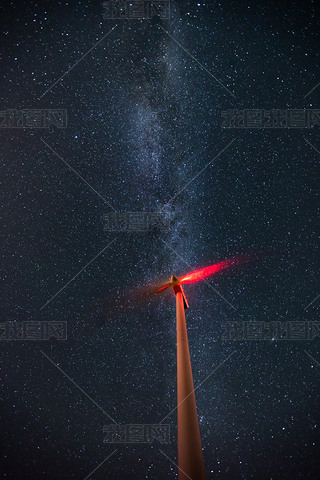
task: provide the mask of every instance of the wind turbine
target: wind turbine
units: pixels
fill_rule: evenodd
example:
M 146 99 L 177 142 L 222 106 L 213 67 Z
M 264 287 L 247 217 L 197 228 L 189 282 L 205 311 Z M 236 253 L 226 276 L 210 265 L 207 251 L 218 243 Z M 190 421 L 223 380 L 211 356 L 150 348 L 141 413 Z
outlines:
M 157 291 L 161 291 L 171 286 L 176 298 L 176 321 L 177 343 L 177 401 L 178 423 L 178 465 L 179 469 L 178 476 L 179 480 L 205 480 L 205 472 L 203 460 L 194 386 L 188 341 L 187 329 L 185 315 L 185 311 L 189 306 L 181 284 L 184 283 L 192 283 L 200 280 L 232 265 L 238 263 L 239 259 L 232 259 L 212 265 L 190 273 L 179 278 L 173 274 L 169 282 L 160 287 Z
M 136 307 L 140 301 L 144 303 L 146 295 L 152 295 L 156 292 L 160 292 L 172 286 L 176 299 L 176 321 L 177 343 L 177 401 L 178 423 L 178 465 L 179 469 L 178 476 L 179 480 L 205 480 L 205 471 L 204 467 L 194 387 L 189 348 L 185 312 L 189 307 L 182 285 L 199 281 L 220 271 L 244 261 L 248 260 L 249 256 L 239 256 L 203 268 L 189 273 L 179 278 L 175 275 L 171 276 L 170 281 L 157 287 L 151 285 L 128 292 L 127 288 L 124 297 L 120 304 L 123 308 L 130 300 Z M 110 316 L 110 312 L 119 313 L 119 305 L 112 302 L 113 296 L 105 299 L 104 311 Z

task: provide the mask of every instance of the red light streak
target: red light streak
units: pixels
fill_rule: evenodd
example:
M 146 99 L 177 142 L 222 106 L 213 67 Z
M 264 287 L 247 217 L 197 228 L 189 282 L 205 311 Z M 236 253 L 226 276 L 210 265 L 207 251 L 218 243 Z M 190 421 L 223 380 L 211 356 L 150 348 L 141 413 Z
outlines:
M 180 278 L 180 283 L 187 283 L 185 284 L 197 282 L 224 269 L 225 269 L 248 259 L 245 256 L 241 257 L 233 258 L 202 268 L 189 273 Z M 168 283 L 159 288 L 157 291 L 161 291 L 167 288 L 172 284 Z
M 180 282 L 183 283 L 193 283 L 201 280 L 219 271 L 229 267 L 233 265 L 233 264 L 237 262 L 233 258 L 232 260 L 228 260 L 215 264 L 203 268 L 192 272 L 180 278 Z

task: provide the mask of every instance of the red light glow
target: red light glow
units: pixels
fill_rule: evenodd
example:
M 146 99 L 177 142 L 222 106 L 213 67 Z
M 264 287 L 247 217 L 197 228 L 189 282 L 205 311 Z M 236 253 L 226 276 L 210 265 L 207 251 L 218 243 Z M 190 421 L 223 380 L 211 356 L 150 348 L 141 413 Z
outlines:
M 238 262 L 234 259 L 230 259 L 232 260 L 228 260 L 215 264 L 203 268 L 192 272 L 180 278 L 181 283 L 193 283 L 201 280 L 219 271 L 229 267 Z
M 180 283 L 192 283 L 197 282 L 205 278 L 222 270 L 232 266 L 246 260 L 246 257 L 237 257 L 217 263 L 189 273 L 180 278 Z M 172 284 L 168 283 L 159 288 L 157 291 L 161 291 L 167 288 Z

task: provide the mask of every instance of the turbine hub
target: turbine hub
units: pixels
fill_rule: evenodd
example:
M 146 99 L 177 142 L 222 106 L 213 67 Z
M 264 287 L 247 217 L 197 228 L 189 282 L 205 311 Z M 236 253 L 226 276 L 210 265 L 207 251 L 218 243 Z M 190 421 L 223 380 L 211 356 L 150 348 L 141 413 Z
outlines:
M 170 280 L 170 284 L 173 286 L 178 285 L 180 283 L 180 279 L 175 275 L 172 275 Z

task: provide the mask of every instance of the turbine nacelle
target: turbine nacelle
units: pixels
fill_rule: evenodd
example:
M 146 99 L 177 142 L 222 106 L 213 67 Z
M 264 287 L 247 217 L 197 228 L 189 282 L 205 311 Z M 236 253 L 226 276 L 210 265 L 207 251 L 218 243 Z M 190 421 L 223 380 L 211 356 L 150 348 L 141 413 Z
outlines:
M 170 281 L 170 285 L 172 286 L 175 296 L 176 296 L 179 291 L 182 295 L 185 309 L 186 308 L 189 308 L 189 304 L 188 303 L 184 292 L 182 288 L 180 279 L 175 275 L 172 275 Z
M 184 306 L 185 308 L 189 308 L 189 304 L 188 303 L 181 285 L 181 279 L 175 275 L 171 275 L 171 277 L 169 283 L 167 283 L 158 288 L 157 291 L 161 291 L 171 286 L 176 296 L 178 292 L 181 292 L 183 298 Z
M 170 284 L 173 288 L 176 284 L 177 286 L 180 282 L 180 279 L 175 275 L 172 275 L 170 279 Z

